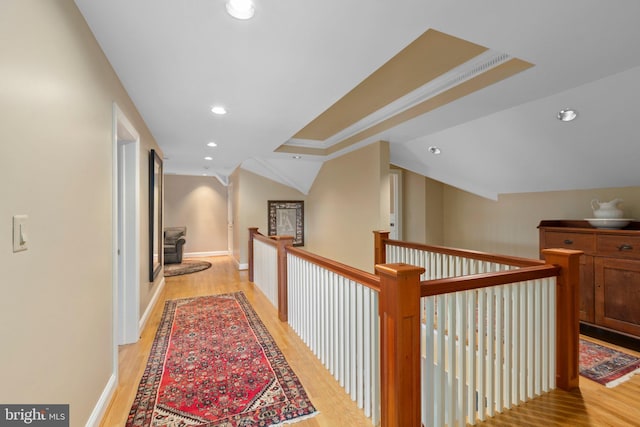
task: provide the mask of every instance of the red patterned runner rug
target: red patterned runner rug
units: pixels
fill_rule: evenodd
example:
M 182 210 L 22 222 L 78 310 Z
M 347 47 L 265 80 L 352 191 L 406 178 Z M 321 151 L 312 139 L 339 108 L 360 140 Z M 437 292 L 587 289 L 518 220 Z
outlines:
M 580 339 L 580 374 L 585 377 L 611 388 L 627 380 L 635 374 L 640 373 L 640 358 L 586 340 Z
M 253 309 L 242 292 L 167 301 L 146 368 L 127 421 L 127 426 L 205 426 L 209 427 L 274 426 L 297 421 L 317 414 L 299 380 L 288 364 L 266 328 Z

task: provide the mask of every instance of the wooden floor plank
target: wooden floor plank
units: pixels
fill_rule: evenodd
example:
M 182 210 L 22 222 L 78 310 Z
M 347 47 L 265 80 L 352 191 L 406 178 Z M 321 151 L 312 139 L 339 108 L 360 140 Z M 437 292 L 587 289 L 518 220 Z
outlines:
M 294 424 L 300 427 L 372 426 L 370 422 L 349 398 L 339 385 L 289 326 L 279 321 L 275 309 L 263 294 L 248 281 L 246 271 L 238 271 L 232 257 L 221 256 L 202 258 L 213 263 L 212 268 L 198 273 L 167 278 L 164 291 L 137 343 L 121 346 L 119 353 L 119 383 L 113 400 L 101 423 L 103 427 L 124 426 L 147 360 L 166 300 L 238 291 L 242 290 L 274 338 L 289 363 L 300 379 L 313 403 L 320 412 L 316 417 Z M 580 377 L 580 389 L 571 393 L 557 390 L 520 405 L 479 425 L 484 426 L 617 426 L 640 426 L 640 374 L 612 389 Z M 640 353 L 622 349 L 636 356 Z

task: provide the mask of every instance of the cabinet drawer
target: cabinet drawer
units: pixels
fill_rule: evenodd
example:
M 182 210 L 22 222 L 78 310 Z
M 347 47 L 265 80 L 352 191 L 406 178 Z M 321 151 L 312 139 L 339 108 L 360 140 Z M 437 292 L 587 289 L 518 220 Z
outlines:
M 595 251 L 595 235 L 588 233 L 554 232 L 546 231 L 544 237 L 544 244 L 545 248 L 563 248 L 577 250 L 581 250 L 588 253 L 591 253 Z
M 640 259 L 640 236 L 628 236 L 606 235 L 599 235 L 597 238 L 597 249 L 598 255 L 604 256 Z

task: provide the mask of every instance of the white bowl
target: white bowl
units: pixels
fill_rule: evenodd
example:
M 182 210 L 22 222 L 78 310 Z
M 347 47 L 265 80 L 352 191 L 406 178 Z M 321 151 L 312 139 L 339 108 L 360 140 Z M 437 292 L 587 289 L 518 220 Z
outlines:
M 620 229 L 628 225 L 634 219 L 624 218 L 586 218 L 585 220 L 589 222 L 593 226 L 597 228 L 604 229 Z

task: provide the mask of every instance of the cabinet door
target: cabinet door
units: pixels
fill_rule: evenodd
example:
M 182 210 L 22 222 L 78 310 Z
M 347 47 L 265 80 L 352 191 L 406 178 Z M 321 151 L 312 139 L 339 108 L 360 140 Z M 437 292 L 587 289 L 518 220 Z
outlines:
M 640 337 L 640 261 L 635 260 L 595 257 L 595 274 L 596 296 L 595 304 L 596 324 L 616 330 Z
M 588 322 L 593 324 L 595 320 L 594 269 L 594 257 L 586 255 L 582 255 L 580 258 L 579 275 L 580 273 L 579 305 L 579 316 L 581 321 Z

